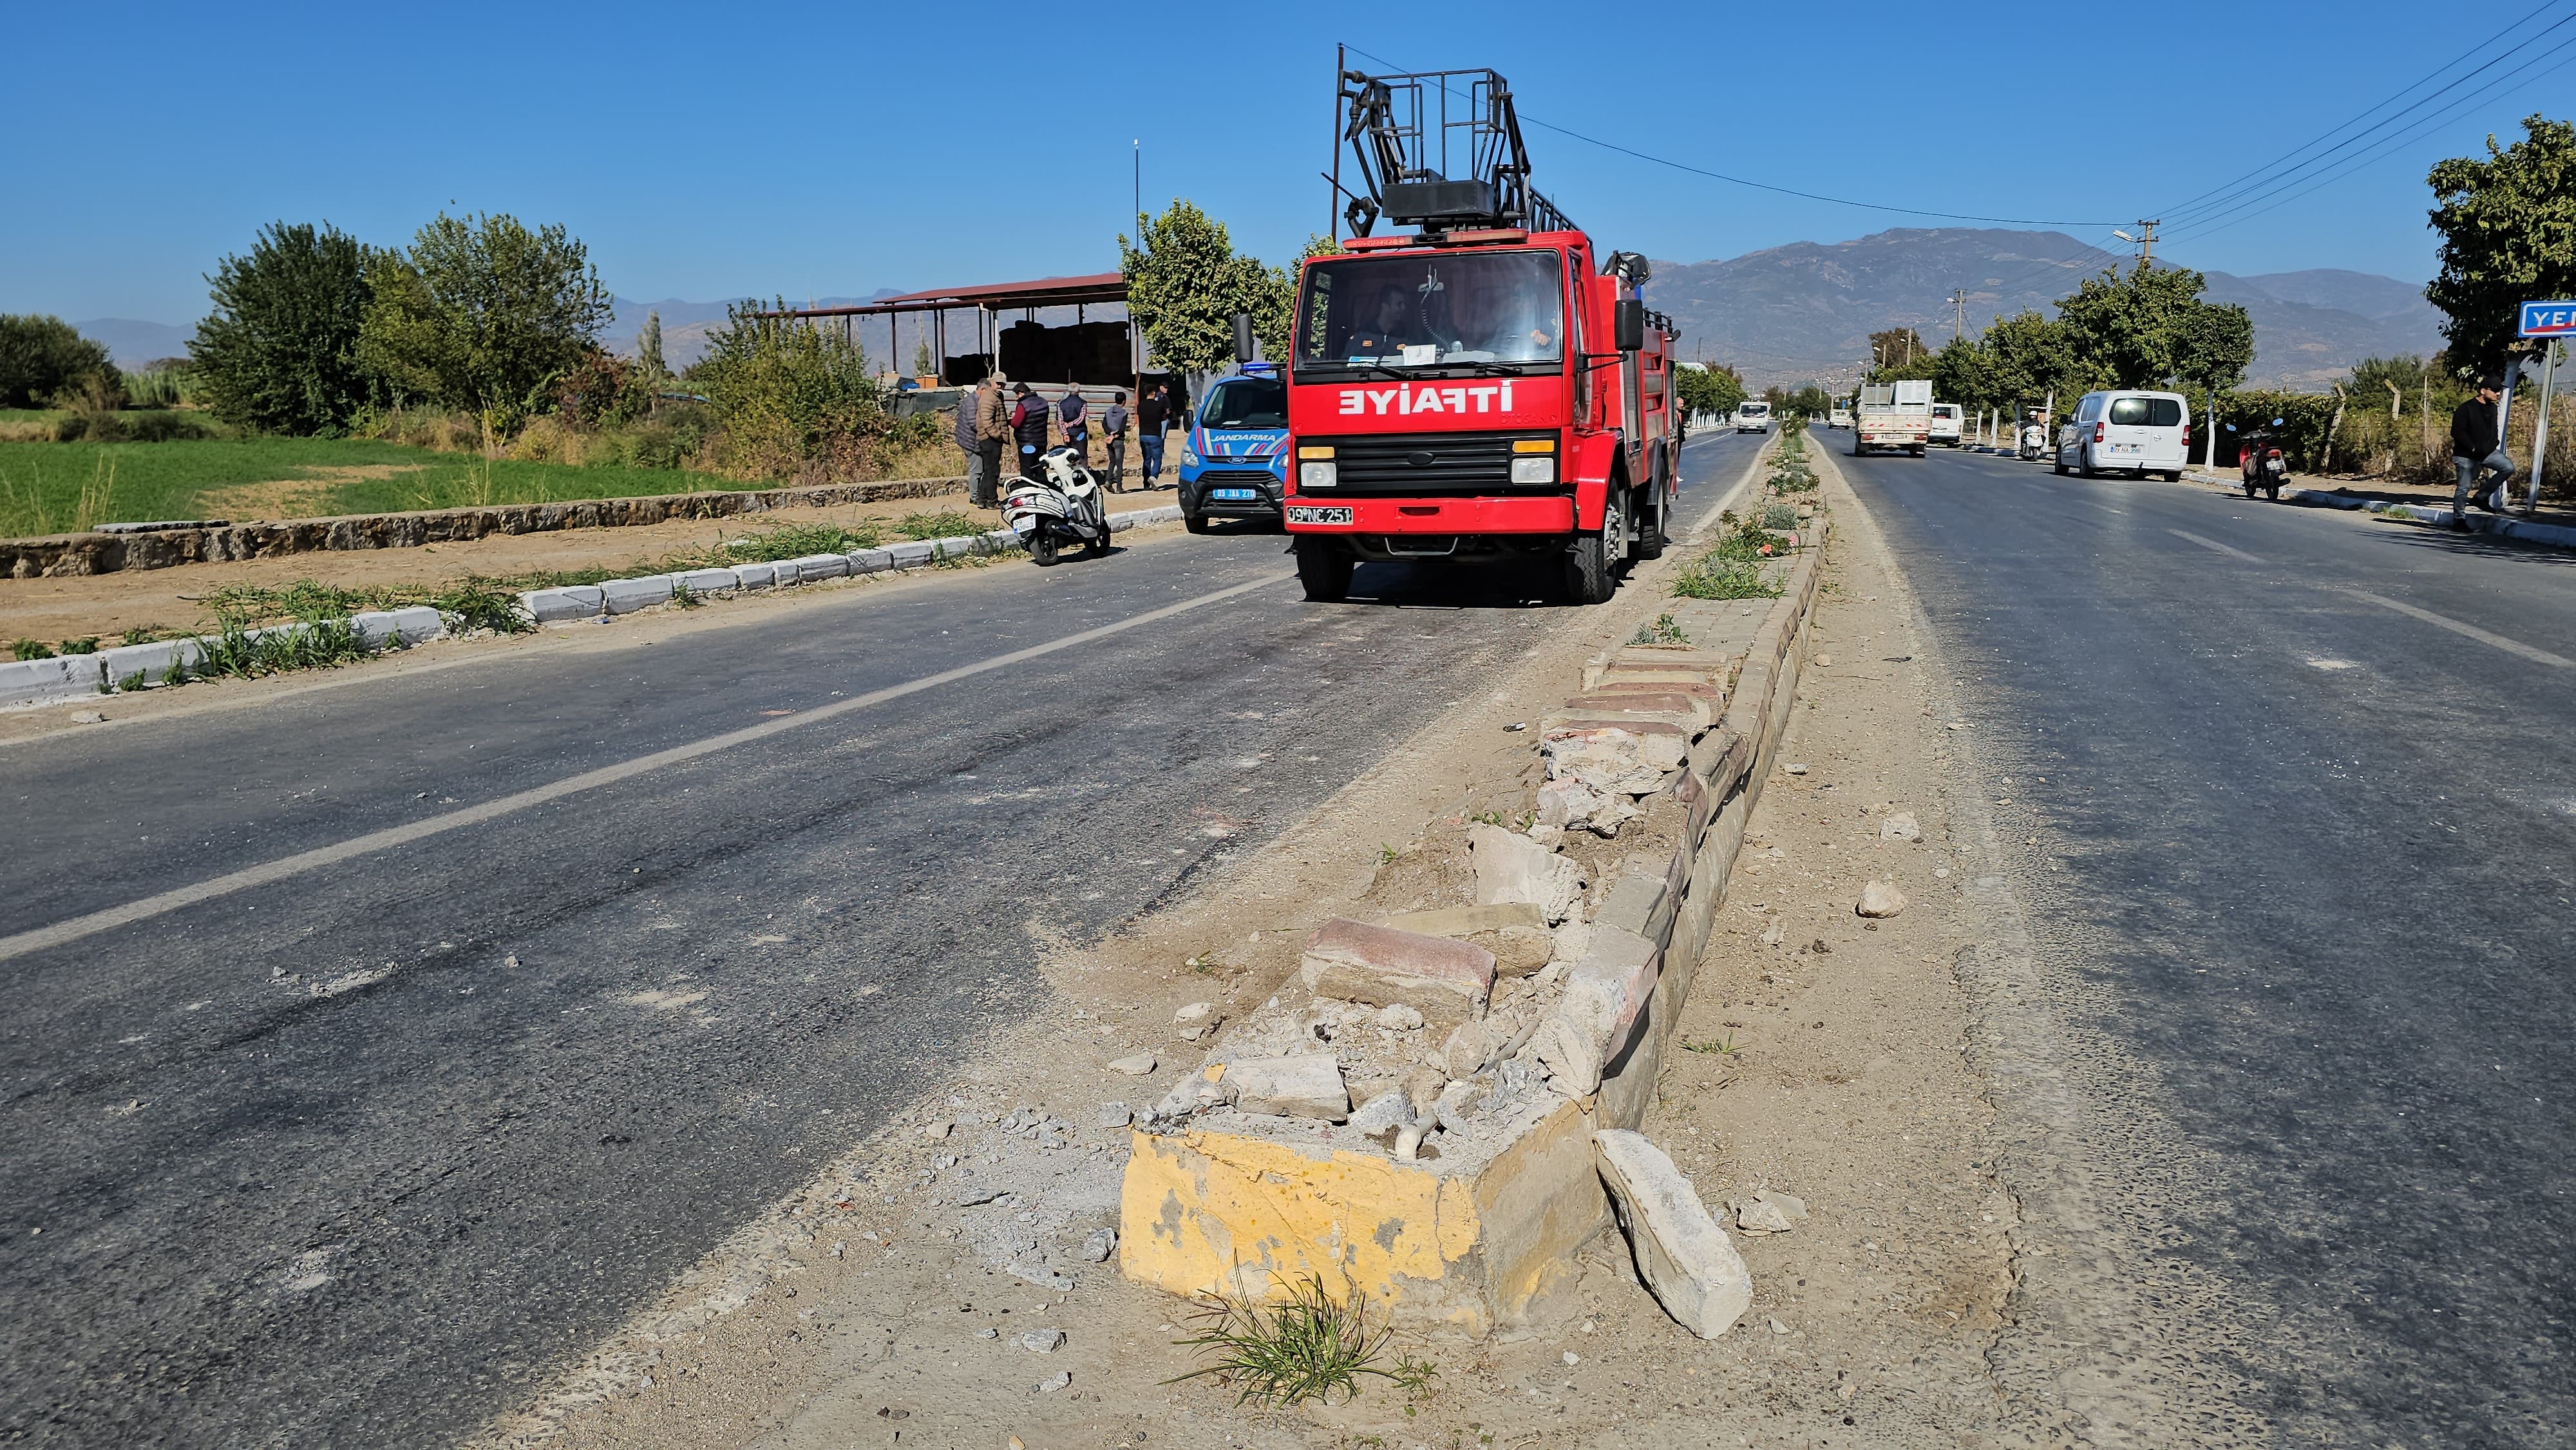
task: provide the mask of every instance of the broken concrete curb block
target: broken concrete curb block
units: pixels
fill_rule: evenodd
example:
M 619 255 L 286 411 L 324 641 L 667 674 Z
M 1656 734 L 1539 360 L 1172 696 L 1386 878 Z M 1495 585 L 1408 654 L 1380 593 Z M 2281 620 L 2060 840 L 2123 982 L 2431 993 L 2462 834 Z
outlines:
M 1650 1291 L 1673 1318 L 1700 1338 L 1714 1339 L 1732 1327 L 1750 1307 L 1753 1295 L 1749 1274 L 1739 1254 L 1689 1182 L 1661 1150 L 1639 1133 L 1604 1128 L 1593 1135 L 1597 1163 L 1633 1248 L 1639 1272 Z
M 1545 917 L 1534 905 L 1526 902 L 1509 902 L 1490 905 L 1444 908 L 1389 916 L 1378 925 L 1425 935 L 1457 938 L 1515 927 L 1543 928 L 1547 925 Z
M 1581 1099 L 1598 1091 L 1601 1082 L 1602 1060 L 1598 1039 L 1584 1026 L 1559 1012 L 1544 1018 L 1523 1048 L 1523 1054 L 1547 1076 L 1551 1085 L 1566 1096 Z
M 1335 917 L 1318 928 L 1304 952 L 1300 970 L 1306 986 L 1317 995 L 1381 1007 L 1402 1003 L 1420 1012 L 1427 1021 L 1449 1025 L 1483 1016 L 1496 973 L 1494 954 L 1469 943 Z
M 1583 887 L 1580 867 L 1573 860 L 1557 855 L 1530 838 L 1487 823 L 1477 823 L 1468 832 L 1479 904 L 1525 903 L 1536 906 L 1550 925 L 1565 920 L 1582 897 Z
M 1595 923 L 1581 959 L 1569 970 L 1559 1013 L 1591 1033 L 1605 1061 L 1616 1058 L 1655 987 L 1662 954 L 1651 942 L 1628 931 Z
M 1141 1053 L 1113 1060 L 1107 1064 L 1107 1069 L 1112 1072 L 1130 1076 L 1148 1076 L 1156 1070 L 1157 1062 L 1152 1053 Z
M 1235 1090 L 1235 1106 L 1241 1112 L 1338 1122 L 1348 1117 L 1351 1105 L 1339 1065 L 1330 1054 L 1314 1053 L 1300 1056 L 1243 1060 L 1228 1064 L 1224 1081 Z

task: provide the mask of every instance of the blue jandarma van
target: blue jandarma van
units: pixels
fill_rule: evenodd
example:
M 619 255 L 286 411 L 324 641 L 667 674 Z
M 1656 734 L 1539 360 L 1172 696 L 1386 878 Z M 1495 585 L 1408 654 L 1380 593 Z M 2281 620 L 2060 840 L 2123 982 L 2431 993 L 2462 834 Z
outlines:
M 1285 480 L 1287 423 L 1285 386 L 1275 364 L 1253 361 L 1211 385 L 1186 434 L 1179 469 L 1179 504 L 1190 532 L 1205 532 L 1210 518 L 1280 519 Z

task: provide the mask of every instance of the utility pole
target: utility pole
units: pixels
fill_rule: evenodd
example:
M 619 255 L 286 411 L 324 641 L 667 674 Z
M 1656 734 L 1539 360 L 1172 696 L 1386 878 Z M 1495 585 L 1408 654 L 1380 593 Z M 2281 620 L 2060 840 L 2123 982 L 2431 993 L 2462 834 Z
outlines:
M 1959 340 L 1963 334 L 1964 322 L 1964 303 L 1966 295 L 1963 288 L 1954 291 L 1952 299 L 1954 306 L 1954 341 Z
M 2152 261 L 2152 251 L 2156 228 L 2161 225 L 2160 220 L 2142 220 L 2137 223 L 2139 230 L 2140 259 L 2138 267 L 2141 271 L 2150 266 Z

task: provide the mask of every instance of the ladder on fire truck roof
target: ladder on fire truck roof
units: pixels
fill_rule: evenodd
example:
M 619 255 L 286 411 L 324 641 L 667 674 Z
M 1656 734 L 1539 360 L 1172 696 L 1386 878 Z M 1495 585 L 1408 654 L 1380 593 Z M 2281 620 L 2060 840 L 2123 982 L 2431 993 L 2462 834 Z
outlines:
M 1529 185 L 1530 166 L 1507 82 L 1488 68 L 1380 75 L 1344 70 L 1340 78 L 1340 96 L 1348 111 L 1342 137 L 1356 157 L 1363 190 L 1343 189 L 1350 199 L 1344 215 L 1355 236 L 1367 236 L 1378 218 L 1436 233 L 1465 228 L 1517 228 L 1532 231 L 1579 230 L 1573 222 Z M 1453 172 L 1453 157 L 1465 167 L 1464 175 Z

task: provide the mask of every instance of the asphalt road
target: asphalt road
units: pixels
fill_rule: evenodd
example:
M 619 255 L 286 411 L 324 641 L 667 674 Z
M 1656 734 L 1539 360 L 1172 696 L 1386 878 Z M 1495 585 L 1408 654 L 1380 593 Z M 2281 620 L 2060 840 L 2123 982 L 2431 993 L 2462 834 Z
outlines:
M 444 1445 L 514 1403 L 743 1223 L 938 1081 L 980 1030 L 1033 1008 L 1039 938 L 1094 939 L 1259 845 L 1528 646 L 1545 614 L 1501 587 L 1364 565 L 1348 606 L 1303 605 L 1276 535 L 1233 533 L 1152 543 L 1045 571 L 1012 561 L 953 588 L 846 592 L 633 649 L 562 655 L 502 649 L 462 667 L 54 737 L 0 751 L 10 841 L 0 938 L 12 938 L 305 852 L 304 870 L 56 944 L 0 953 L 10 1007 L 0 1031 L 0 1439 L 65 1445 Z M 877 692 L 1267 578 L 1276 581 L 1020 662 L 874 702 Z M 1686 450 L 1685 521 L 1735 478 L 1757 439 L 1718 435 Z M 776 732 L 545 799 L 550 784 L 768 723 Z M 335 855 L 342 842 L 518 799 L 516 809 L 380 849 Z M 647 618 L 609 626 L 651 639 Z
M 2576 558 L 2156 482 L 2056 478 L 2045 467 L 1968 454 L 1850 459 L 1848 433 L 1822 433 L 1898 554 L 1944 648 L 1976 759 L 2006 784 L 1995 816 L 2050 937 L 2060 1010 L 2099 1051 L 2074 1069 L 2119 1197 L 2110 1210 L 2142 1275 L 2199 1288 L 2147 1301 L 2166 1342 L 2206 1355 L 2274 1443 L 2436 1447 L 2576 1443 L 2576 1283 L 2563 1250 L 2576 1228 L 2569 1196 L 2576 997 L 2569 926 L 2576 882 Z M 2190 1378 L 2141 1354 L 2135 1376 Z

